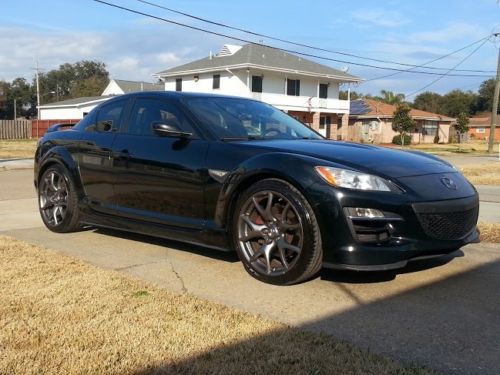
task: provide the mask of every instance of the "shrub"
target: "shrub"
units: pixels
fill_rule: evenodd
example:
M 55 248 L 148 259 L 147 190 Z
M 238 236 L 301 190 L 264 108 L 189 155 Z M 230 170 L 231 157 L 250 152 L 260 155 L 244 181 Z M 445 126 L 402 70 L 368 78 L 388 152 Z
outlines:
M 399 135 L 395 135 L 392 140 L 392 143 L 397 145 L 401 145 L 401 136 Z M 411 142 L 411 135 L 404 135 L 404 143 L 405 145 L 409 145 Z

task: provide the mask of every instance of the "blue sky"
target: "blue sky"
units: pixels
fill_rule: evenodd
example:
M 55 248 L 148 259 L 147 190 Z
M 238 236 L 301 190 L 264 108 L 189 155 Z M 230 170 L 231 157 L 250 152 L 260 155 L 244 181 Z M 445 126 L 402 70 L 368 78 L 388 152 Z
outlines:
M 422 64 L 479 40 L 494 32 L 500 32 L 500 6 L 496 0 L 422 0 L 418 1 L 390 0 L 385 1 L 365 0 L 268 1 L 256 0 L 249 2 L 222 0 L 215 1 L 189 0 L 180 1 L 148 0 L 164 6 L 222 23 L 287 40 L 360 56 L 412 64 Z M 112 78 L 153 81 L 153 73 L 217 52 L 224 43 L 241 44 L 230 39 L 206 34 L 119 10 L 88 0 L 56 0 L 40 1 L 26 0 L 3 2 L 0 12 L 0 80 L 11 80 L 19 75 L 31 80 L 36 57 L 41 68 L 48 70 L 56 68 L 63 63 L 89 59 L 105 61 Z M 382 66 L 390 65 L 307 49 L 210 25 L 156 8 L 134 0 L 106 0 L 113 3 L 180 22 L 250 40 L 288 49 L 346 61 L 346 63 L 321 60 L 317 61 L 335 68 L 349 68 L 350 73 L 368 80 L 354 90 L 374 94 L 383 89 L 410 94 L 430 83 L 438 76 L 403 73 L 382 79 L 370 80 L 392 72 L 372 68 L 356 66 L 352 63 L 365 63 Z M 493 78 L 500 39 L 486 42 L 457 68 L 489 71 L 485 75 Z M 427 89 L 432 91 L 444 93 L 452 89 L 475 90 L 486 77 L 444 77 Z M 433 64 L 434 67 L 452 68 L 482 43 L 478 44 Z

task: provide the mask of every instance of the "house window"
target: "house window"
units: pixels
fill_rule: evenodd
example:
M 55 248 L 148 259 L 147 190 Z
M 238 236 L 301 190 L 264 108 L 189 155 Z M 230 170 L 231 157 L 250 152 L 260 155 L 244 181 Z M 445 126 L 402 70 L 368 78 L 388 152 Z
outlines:
M 178 78 L 177 80 L 176 78 L 176 91 L 182 91 L 182 78 Z
M 218 75 L 213 75 L 213 89 L 220 89 L 220 74 L 216 74 Z
M 326 99 L 328 98 L 328 84 L 319 84 L 319 98 Z
M 287 95 L 294 96 L 299 96 L 300 94 L 300 80 L 287 79 Z
M 252 82 L 251 91 L 253 92 L 262 93 L 262 88 L 263 80 L 262 76 L 252 76 Z
M 476 133 L 485 133 L 485 128 L 483 127 L 478 128 L 476 129 Z
M 422 124 L 422 134 L 425 135 L 434 136 L 437 134 L 438 130 L 438 122 L 436 121 L 424 121 Z

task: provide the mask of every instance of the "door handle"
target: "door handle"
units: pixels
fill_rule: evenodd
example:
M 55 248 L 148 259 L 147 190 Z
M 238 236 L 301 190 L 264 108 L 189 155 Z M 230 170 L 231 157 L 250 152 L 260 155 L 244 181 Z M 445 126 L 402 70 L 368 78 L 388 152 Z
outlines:
M 121 158 L 130 158 L 132 156 L 130 152 L 129 153 L 128 149 L 124 149 L 122 150 L 118 153 L 118 157 Z

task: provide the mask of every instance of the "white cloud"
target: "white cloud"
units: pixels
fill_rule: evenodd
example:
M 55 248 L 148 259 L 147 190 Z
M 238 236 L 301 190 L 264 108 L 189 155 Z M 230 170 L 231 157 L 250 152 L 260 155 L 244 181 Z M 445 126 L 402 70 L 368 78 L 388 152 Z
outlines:
M 227 41 L 211 36 L 203 36 L 203 44 L 200 43 L 200 33 L 174 28 L 148 24 L 144 28 L 138 27 L 128 30 L 119 30 L 111 32 L 80 32 L 48 29 L 35 31 L 31 28 L 22 26 L 14 27 L 0 27 L 0 80 L 11 80 L 17 77 L 24 77 L 30 81 L 34 75 L 34 67 L 38 56 L 40 68 L 45 71 L 56 69 L 63 63 L 73 63 L 84 59 L 101 61 L 106 64 L 111 78 L 152 81 L 152 74 L 209 54 L 209 49 L 216 50 Z
M 351 16 L 354 20 L 358 22 L 356 26 L 366 27 L 369 26 L 373 26 L 391 28 L 395 28 L 409 23 L 410 21 L 406 18 L 398 11 L 378 9 L 360 9 L 356 12 L 352 12 Z

